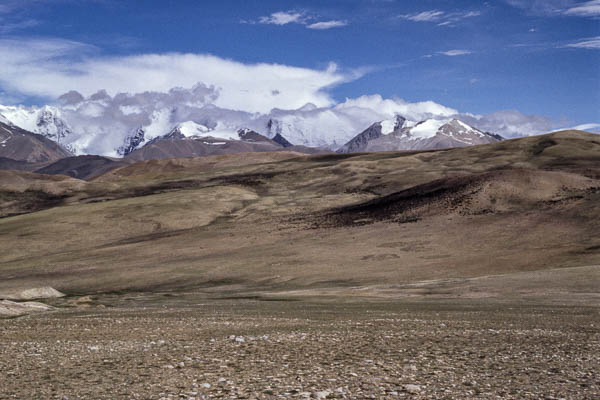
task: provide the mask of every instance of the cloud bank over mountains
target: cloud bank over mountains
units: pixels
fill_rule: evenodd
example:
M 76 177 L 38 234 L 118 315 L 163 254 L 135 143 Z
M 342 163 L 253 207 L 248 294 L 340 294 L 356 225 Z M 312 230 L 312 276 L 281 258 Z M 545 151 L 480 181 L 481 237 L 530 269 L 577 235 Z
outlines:
M 292 109 L 274 108 L 265 113 L 231 109 L 217 106 L 221 90 L 215 87 L 199 83 L 189 88 L 173 88 L 165 92 L 151 91 L 110 95 L 105 89 L 86 96 L 74 90 L 60 96 L 53 107 L 0 106 L 0 113 L 17 125 L 33 131 L 37 130 L 36 122 L 45 111 L 68 125 L 68 133 L 60 141 L 79 154 L 98 154 L 117 157 L 117 149 L 125 144 L 127 138 L 142 127 L 147 141 L 166 134 L 180 123 L 191 121 L 206 126 L 209 130 L 221 135 L 226 132 L 234 133 L 239 128 L 249 128 L 271 137 L 279 132 L 295 144 L 336 149 L 375 122 L 390 119 L 399 114 L 412 121 L 421 121 L 427 119 L 458 118 L 482 130 L 501 134 L 506 137 L 514 137 L 551 131 L 556 126 L 555 122 L 543 117 L 525 115 L 517 111 L 503 111 L 486 115 L 463 113 L 455 109 L 430 101 L 412 103 L 398 98 L 386 99 L 379 95 L 366 95 L 346 100 L 338 104 L 319 106 L 309 102 L 300 107 Z
M 410 120 L 419 121 L 430 118 L 457 117 L 477 128 L 510 137 L 542 133 L 561 127 L 557 122 L 541 116 L 525 115 L 517 111 L 501 111 L 486 115 L 475 115 L 430 101 L 408 102 L 400 98 L 383 98 L 379 94 L 365 95 L 336 102 L 329 93 L 332 87 L 361 78 L 369 69 L 342 71 L 333 62 L 323 69 L 314 69 L 275 64 L 246 64 L 208 54 L 191 54 L 173 53 L 107 57 L 99 54 L 99 49 L 79 42 L 55 39 L 0 40 L 0 88 L 0 101 L 29 97 L 41 98 L 54 107 L 46 110 L 67 124 L 70 130 L 62 142 L 80 154 L 87 153 L 113 156 L 129 135 L 142 126 L 147 140 L 166 134 L 179 123 L 193 121 L 215 131 L 232 131 L 246 127 L 269 136 L 279 132 L 295 144 L 336 149 L 375 122 L 392 118 L 399 114 Z M 0 114 L 26 129 L 35 130 L 41 109 L 36 107 L 0 107 Z M 443 53 L 450 56 L 470 54 L 462 49 Z M 74 89 L 65 94 L 65 88 Z

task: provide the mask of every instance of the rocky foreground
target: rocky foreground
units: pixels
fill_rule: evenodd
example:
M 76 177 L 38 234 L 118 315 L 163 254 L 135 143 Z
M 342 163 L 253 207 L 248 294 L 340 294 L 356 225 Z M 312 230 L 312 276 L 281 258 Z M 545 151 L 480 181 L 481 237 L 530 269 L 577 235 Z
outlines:
M 214 300 L 189 296 L 121 296 L 54 300 L 58 311 L 0 321 L 0 399 L 84 399 L 322 398 L 501 399 L 600 399 L 600 310 L 596 307 L 526 305 L 457 300 L 443 303 L 388 302 L 260 301 L 250 299 Z

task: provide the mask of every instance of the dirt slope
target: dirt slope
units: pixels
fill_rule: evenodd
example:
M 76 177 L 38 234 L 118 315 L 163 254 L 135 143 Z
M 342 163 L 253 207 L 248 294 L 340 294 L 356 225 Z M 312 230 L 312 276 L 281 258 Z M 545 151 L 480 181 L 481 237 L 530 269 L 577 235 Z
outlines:
M 20 128 L 0 122 L 0 156 L 14 160 L 25 161 L 33 163 L 50 162 L 66 157 L 73 156 L 70 152 L 53 141 L 41 135 L 29 132 Z

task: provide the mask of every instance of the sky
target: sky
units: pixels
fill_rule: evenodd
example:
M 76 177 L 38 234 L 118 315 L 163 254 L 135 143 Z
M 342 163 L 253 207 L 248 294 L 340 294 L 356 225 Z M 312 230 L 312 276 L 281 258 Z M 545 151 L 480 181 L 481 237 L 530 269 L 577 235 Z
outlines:
M 166 92 L 175 87 L 192 88 L 199 83 L 214 89 L 214 103 L 221 108 L 266 114 L 272 109 L 297 109 L 308 103 L 324 108 L 369 95 L 412 102 L 430 101 L 466 114 L 489 115 L 515 110 L 523 118 L 545 122 L 545 127 L 592 126 L 600 123 L 600 0 L 499 0 L 495 1 L 403 0 L 237 0 L 130 0 L 0 0 L 0 104 L 43 104 L 56 102 L 60 95 L 73 90 L 87 97 L 103 89 L 112 97 L 118 93 Z

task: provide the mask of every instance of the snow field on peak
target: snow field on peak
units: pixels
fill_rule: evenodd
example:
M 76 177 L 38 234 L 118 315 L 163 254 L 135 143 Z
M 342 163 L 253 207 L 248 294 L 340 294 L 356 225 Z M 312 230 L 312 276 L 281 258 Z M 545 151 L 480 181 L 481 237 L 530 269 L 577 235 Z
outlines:
M 412 138 L 419 139 L 426 139 L 434 137 L 442 126 L 450 122 L 452 120 L 441 120 L 429 119 L 415 126 L 410 130 L 410 134 Z
M 215 129 L 211 130 L 204 125 L 196 123 L 192 121 L 187 121 L 177 125 L 177 127 L 181 133 L 187 138 L 196 138 L 211 137 L 216 139 L 231 140 L 239 140 L 240 138 L 237 129 L 231 128 L 220 123 L 218 123 Z
M 37 127 L 38 111 L 40 110 L 28 110 L 22 107 L 10 106 L 4 106 L 0 105 L 0 113 L 11 123 L 23 129 L 31 132 L 35 132 Z
M 177 125 L 177 129 L 178 129 L 180 133 L 186 137 L 199 136 L 205 134 L 210 130 L 206 126 L 196 123 L 192 121 L 187 121 Z

